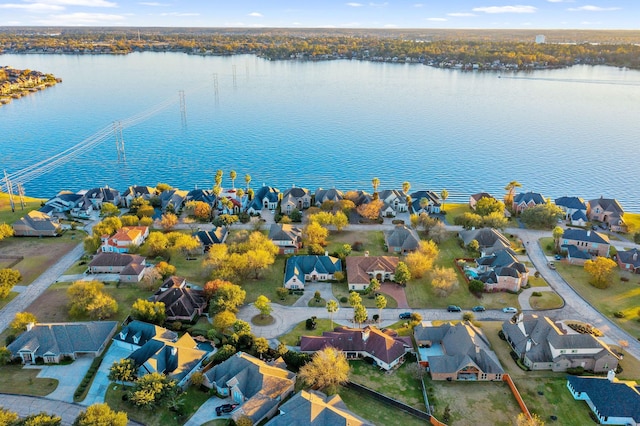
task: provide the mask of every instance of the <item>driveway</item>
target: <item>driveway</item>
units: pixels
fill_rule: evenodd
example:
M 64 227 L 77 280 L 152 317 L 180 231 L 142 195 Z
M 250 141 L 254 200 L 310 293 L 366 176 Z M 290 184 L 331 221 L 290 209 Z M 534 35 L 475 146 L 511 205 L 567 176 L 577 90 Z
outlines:
M 73 402 L 73 397 L 74 393 L 87 372 L 93 360 L 92 356 L 80 356 L 73 363 L 66 365 L 26 366 L 23 368 L 32 369 L 41 369 L 37 376 L 39 378 L 50 378 L 58 380 L 58 385 L 55 390 L 46 396 L 47 399 L 69 402 Z
M 308 307 L 309 301 L 313 298 L 316 291 L 319 291 L 321 295 L 321 298 L 328 302 L 330 300 L 334 300 L 337 302 L 332 292 L 332 287 L 331 283 L 305 283 L 305 289 L 304 294 L 291 306 L 296 307 Z
M 97 403 L 101 403 L 104 402 L 104 398 L 109 384 L 110 382 L 108 378 L 110 368 L 116 360 L 118 361 L 129 356 L 132 352 L 112 343 L 104 357 L 85 399 L 80 404 L 87 406 Z
M 230 418 L 230 413 L 224 414 L 222 416 L 218 417 L 215 410 L 217 406 L 233 402 L 230 397 L 223 399 L 213 396 L 202 405 L 200 407 L 197 412 L 192 415 L 190 419 L 186 422 L 184 426 L 199 426 L 209 421 L 219 419 L 226 419 Z

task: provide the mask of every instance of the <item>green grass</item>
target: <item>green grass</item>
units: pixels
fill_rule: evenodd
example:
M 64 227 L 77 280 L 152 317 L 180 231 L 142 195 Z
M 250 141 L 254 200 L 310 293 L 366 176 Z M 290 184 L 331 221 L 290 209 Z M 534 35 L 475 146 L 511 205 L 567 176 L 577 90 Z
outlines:
M 639 314 L 640 300 L 640 277 L 624 271 L 619 271 L 616 267 L 609 289 L 599 289 L 589 284 L 590 277 L 582 266 L 557 263 L 556 268 L 561 275 L 578 293 L 583 298 L 591 304 L 600 312 L 605 315 L 628 332 L 635 336 L 640 336 L 640 318 Z M 616 318 L 612 315 L 616 312 L 624 312 L 625 318 Z M 626 282 L 619 280 L 622 275 L 630 280 Z
M 351 370 L 350 377 L 351 381 L 365 386 L 376 391 L 384 394 L 422 411 L 426 410 L 421 388 L 420 382 L 409 374 L 407 367 L 411 361 L 406 362 L 398 368 L 388 372 L 381 371 L 378 367 L 369 364 L 362 360 L 350 361 Z
M 517 295 L 504 292 L 492 293 L 485 293 L 479 298 L 469 292 L 464 277 L 456 270 L 459 285 L 446 297 L 440 297 L 433 291 L 429 274 L 419 279 L 413 279 L 408 282 L 405 290 L 407 299 L 412 308 L 445 308 L 451 304 L 460 305 L 464 311 L 476 305 L 482 305 L 489 309 L 495 309 L 507 306 L 519 307 Z M 440 253 L 435 265 L 455 269 L 454 259 L 466 256 L 465 250 L 460 246 L 455 233 L 450 233 L 448 238 L 439 245 Z
M 47 201 L 44 199 L 40 199 L 28 197 L 24 197 L 27 206 L 22 210 L 19 197 L 14 196 L 15 212 L 12 212 L 10 207 L 9 194 L 0 192 L 0 224 L 5 223 L 10 225 L 29 212 L 41 208 L 41 202 Z
M 331 254 L 344 244 L 349 244 L 353 246 L 355 242 L 360 242 L 364 245 L 361 251 L 354 251 L 350 254 L 353 256 L 363 256 L 365 251 L 369 251 L 370 256 L 394 255 L 384 250 L 384 233 L 381 231 L 343 231 L 341 232 L 331 231 L 327 241 L 328 243 L 326 250 Z
M 463 215 L 465 213 L 470 212 L 474 212 L 469 207 L 468 203 L 461 204 L 453 203 L 445 203 L 444 209 L 446 212 L 446 219 L 449 224 L 453 225 L 456 218 Z
M 346 284 L 342 283 L 332 283 L 332 290 L 334 297 L 338 300 L 341 307 L 350 307 L 349 302 L 343 303 L 339 301 L 343 297 L 349 297 L 350 292 Z M 377 313 L 375 298 L 370 298 L 370 295 L 360 293 L 362 300 L 362 304 L 369 310 L 374 309 L 376 312 L 370 313 L 370 316 Z M 397 308 L 397 302 L 394 298 L 387 294 L 383 294 L 387 300 L 387 304 L 386 308 Z
M 308 306 L 311 307 L 326 307 L 326 300 L 322 298 L 320 298 L 317 302 L 315 298 L 313 298 L 308 302 Z
M 534 275 L 530 275 L 527 282 L 532 287 L 548 287 L 548 283 L 541 277 L 535 277 Z
M 288 333 L 277 338 L 284 344 L 290 346 L 299 346 L 300 337 L 304 335 L 309 336 L 320 336 L 325 331 L 331 331 L 338 324 L 334 322 L 332 327 L 330 319 L 316 319 L 316 330 L 306 330 L 306 321 L 303 321 L 298 324 Z
M 179 417 L 173 412 L 164 407 L 155 407 L 151 409 L 137 408 L 127 401 L 122 401 L 122 397 L 123 393 L 121 385 L 110 383 L 105 396 L 105 402 L 115 411 L 125 411 L 130 419 L 139 422 L 148 426 L 183 425 L 189 417 L 191 417 L 203 403 L 207 401 L 211 395 L 209 392 L 203 392 L 192 387 L 188 388 L 183 396 L 185 416 Z
M 254 302 L 260 295 L 264 295 L 271 300 L 283 305 L 290 305 L 296 301 L 299 296 L 287 296 L 286 301 L 281 301 L 277 294 L 276 290 L 282 287 L 284 279 L 285 257 L 278 256 L 274 264 L 262 273 L 261 277 L 258 280 L 250 279 L 238 284 L 247 292 L 245 302 L 246 304 Z
M 23 369 L 21 365 L 5 365 L 0 368 L 0 393 L 8 393 L 37 396 L 44 396 L 54 391 L 58 384 L 58 380 L 49 378 L 36 378 L 41 369 Z
M 207 422 L 200 426 L 228 426 L 229 424 L 229 419 L 220 419 L 216 420 L 212 420 Z
M 72 275 L 81 274 L 87 271 L 89 262 L 86 260 L 81 260 L 83 259 L 76 261 L 70 268 L 65 271 L 63 275 Z
M 196 258 L 193 260 L 186 260 L 185 256 L 176 253 L 171 256 L 169 263 L 176 267 L 176 275 L 186 278 L 186 280 L 195 284 L 203 285 L 208 279 L 205 271 L 202 266 L 202 263 L 205 258 L 205 255 L 199 255 L 191 256 L 190 259 Z
M 541 292 L 541 296 L 530 296 L 529 302 L 532 308 L 537 310 L 556 309 L 560 308 L 564 306 L 564 302 L 562 298 L 554 292 Z
M 539 239 L 540 246 L 541 246 L 545 254 L 545 255 L 550 256 L 554 255 L 554 239 L 551 237 L 545 237 Z M 548 247 L 551 247 L 551 250 L 548 249 Z
M 640 213 L 624 213 L 624 220 L 628 227 L 628 231 L 629 235 L 628 236 L 632 237 L 635 232 L 640 232 Z
M 424 425 L 425 421 L 417 418 L 397 409 L 380 402 L 351 389 L 342 388 L 339 393 L 344 402 L 351 411 L 357 415 L 376 424 L 383 425 L 394 425 L 413 426 Z
M 7 304 L 13 300 L 19 293 L 15 292 L 16 291 L 11 291 L 8 295 L 8 296 L 2 299 L 0 299 L 0 309 L 4 308 Z

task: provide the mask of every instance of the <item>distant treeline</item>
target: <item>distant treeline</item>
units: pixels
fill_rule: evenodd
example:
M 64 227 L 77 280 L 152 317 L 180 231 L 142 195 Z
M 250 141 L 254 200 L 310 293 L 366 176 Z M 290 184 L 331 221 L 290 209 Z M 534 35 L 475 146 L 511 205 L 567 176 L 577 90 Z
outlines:
M 374 61 L 423 63 L 431 66 L 485 69 L 527 69 L 564 67 L 576 64 L 599 64 L 640 69 L 640 31 L 603 31 L 551 30 L 547 31 L 515 30 L 367 30 L 272 29 L 250 30 L 246 29 L 160 28 L 49 28 L 36 27 L 32 28 L 0 28 L 0 53 L 120 54 L 136 51 L 172 51 L 206 55 L 253 54 L 271 60 L 314 60 L 353 59 Z M 536 34 L 544 34 L 547 43 L 535 43 Z

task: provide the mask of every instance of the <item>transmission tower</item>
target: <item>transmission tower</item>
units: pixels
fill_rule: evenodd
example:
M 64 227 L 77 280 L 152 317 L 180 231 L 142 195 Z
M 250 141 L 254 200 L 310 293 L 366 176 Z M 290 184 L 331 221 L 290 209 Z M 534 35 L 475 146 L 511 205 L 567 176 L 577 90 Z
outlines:
M 122 125 L 120 121 L 118 121 L 113 123 L 113 131 L 115 136 L 117 153 L 118 158 L 118 162 L 126 162 L 125 146 L 122 131 Z
M 23 187 L 21 183 L 18 183 L 17 186 L 18 193 L 20 198 L 21 209 L 24 210 L 25 205 L 24 198 L 24 191 Z
M 12 183 L 10 179 L 9 179 L 7 175 L 6 170 L 4 170 L 4 177 L 5 183 L 9 196 L 10 204 L 12 212 L 15 212 L 15 206 L 13 196 L 13 192 Z
M 186 126 L 187 122 L 186 108 L 185 95 L 184 90 L 180 90 L 179 93 L 180 108 L 182 124 L 184 126 Z

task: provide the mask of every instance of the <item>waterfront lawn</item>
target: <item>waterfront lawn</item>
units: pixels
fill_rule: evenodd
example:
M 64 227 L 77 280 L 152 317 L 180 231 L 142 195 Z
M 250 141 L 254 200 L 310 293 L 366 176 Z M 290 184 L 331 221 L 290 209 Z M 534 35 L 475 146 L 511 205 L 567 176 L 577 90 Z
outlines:
M 386 395 L 422 411 L 426 411 L 426 409 L 421 386 L 420 381 L 412 377 L 407 368 L 408 364 L 416 362 L 413 360 L 408 360 L 398 368 L 388 372 L 383 371 L 378 367 L 370 364 L 362 360 L 349 360 L 351 368 L 350 377 L 350 381 L 360 384 L 375 391 Z
M 6 365 L 0 367 L 0 393 L 5 393 L 26 395 L 39 396 L 44 396 L 54 391 L 58 384 L 58 380 L 50 378 L 37 378 L 36 376 L 40 373 L 40 369 L 23 369 L 21 365 Z
M 210 392 L 204 392 L 192 387 L 187 388 L 186 392 L 182 396 L 184 416 L 180 416 L 163 406 L 155 407 L 151 409 L 138 408 L 134 406 L 130 402 L 122 400 L 122 395 L 130 388 L 125 386 L 124 389 L 121 385 L 113 383 L 109 384 L 105 397 L 105 402 L 115 411 L 125 411 L 130 419 L 149 426 L 158 426 L 173 425 L 177 426 L 185 424 L 186 420 L 194 414 L 202 404 L 212 397 Z
M 640 319 L 639 315 L 640 297 L 640 277 L 624 271 L 619 271 L 616 267 L 610 288 L 604 289 L 599 289 L 589 284 L 590 275 L 584 271 L 582 266 L 557 262 L 556 266 L 557 270 L 561 275 L 578 293 L 583 298 L 592 305 L 600 312 L 616 323 L 622 328 L 636 337 L 640 336 Z M 617 312 L 623 312 L 625 318 L 616 318 L 613 314 Z M 626 282 L 620 280 L 622 275 L 630 280 Z
M 385 425 L 423 426 L 426 422 L 405 412 L 374 399 L 353 389 L 345 388 L 340 388 L 339 395 L 350 410 L 357 415 L 376 424 Z
M 455 269 L 458 277 L 458 285 L 448 297 L 440 297 L 435 294 L 431 285 L 429 273 L 419 279 L 413 279 L 408 282 L 405 291 L 407 299 L 412 308 L 445 308 L 451 304 L 460 305 L 465 311 L 476 305 L 482 305 L 489 309 L 497 309 L 506 306 L 519 307 L 517 295 L 504 292 L 492 293 L 484 293 L 479 297 L 469 292 L 466 281 L 454 265 L 455 259 L 465 257 L 465 251 L 460 245 L 456 233 L 449 233 L 448 238 L 439 245 L 440 253 L 435 265 Z
M 562 298 L 554 292 L 547 291 L 541 292 L 541 296 L 530 296 L 529 302 L 532 308 L 536 310 L 558 309 L 564 307 L 564 302 Z
M 321 336 L 324 331 L 331 331 L 339 324 L 334 321 L 332 328 L 331 319 L 322 319 L 318 318 L 316 321 L 316 330 L 306 330 L 306 320 L 299 323 L 288 333 L 278 337 L 279 341 L 288 346 L 299 346 L 301 336 Z
M 453 225 L 456 218 L 463 215 L 464 213 L 473 212 L 469 207 L 468 203 L 445 203 L 444 209 L 446 212 L 446 222 L 451 225 Z
M 344 297 L 348 298 L 350 293 L 347 284 L 343 283 L 332 283 L 332 291 L 334 296 L 338 301 L 340 307 L 351 307 L 347 302 L 340 302 L 340 298 Z M 362 292 L 358 292 L 362 299 L 362 305 L 370 310 L 369 314 L 370 318 L 372 315 L 377 313 L 377 310 L 375 301 L 375 297 L 371 297 L 371 294 L 363 294 Z M 385 293 L 380 293 L 384 295 L 387 300 L 387 304 L 386 308 L 397 308 L 398 306 L 397 301 L 391 296 Z M 370 311 L 375 308 L 375 312 Z
M 624 213 L 624 220 L 628 227 L 628 234 L 626 234 L 626 237 L 632 240 L 633 238 L 633 234 L 640 231 L 640 213 Z
M 349 244 L 353 247 L 356 242 L 360 242 L 364 245 L 361 251 L 352 251 L 351 256 L 363 256 L 366 250 L 372 256 L 377 256 L 394 255 L 393 253 L 389 253 L 384 250 L 384 233 L 381 231 L 373 231 L 345 231 L 339 232 L 335 231 L 331 231 L 327 240 L 328 244 L 326 249 L 329 253 L 333 253 L 344 244 Z
M 85 315 L 72 318 L 68 312 L 68 298 L 66 292 L 72 283 L 65 282 L 53 284 L 28 307 L 26 311 L 33 313 L 37 318 L 39 322 L 58 322 L 81 321 L 89 321 L 92 319 Z M 111 295 L 118 302 L 118 312 L 108 320 L 122 322 L 129 314 L 133 303 L 138 299 L 147 299 L 152 293 L 142 289 L 135 284 L 122 284 L 118 289 L 114 283 L 105 283 L 104 290 L 107 294 Z
M 10 225 L 25 215 L 29 212 L 40 208 L 42 202 L 46 201 L 45 199 L 41 199 L 28 197 L 24 197 L 26 206 L 23 211 L 20 205 L 20 201 L 19 197 L 14 196 L 15 212 L 11 211 L 9 196 L 7 193 L 0 192 L 0 224 L 5 223 Z
M 9 292 L 8 296 L 2 299 L 0 299 L 0 310 L 3 308 L 16 297 L 19 293 L 15 292 L 16 291 L 12 291 L 10 292 Z
M 45 271 L 59 260 L 63 256 L 73 249 L 79 243 L 81 243 L 85 235 L 84 231 L 68 231 L 59 237 L 44 238 L 30 237 L 13 237 L 0 241 L 0 255 L 17 256 L 22 256 L 25 258 L 11 268 L 19 270 L 22 276 L 22 280 L 17 284 L 22 285 L 29 285 Z

